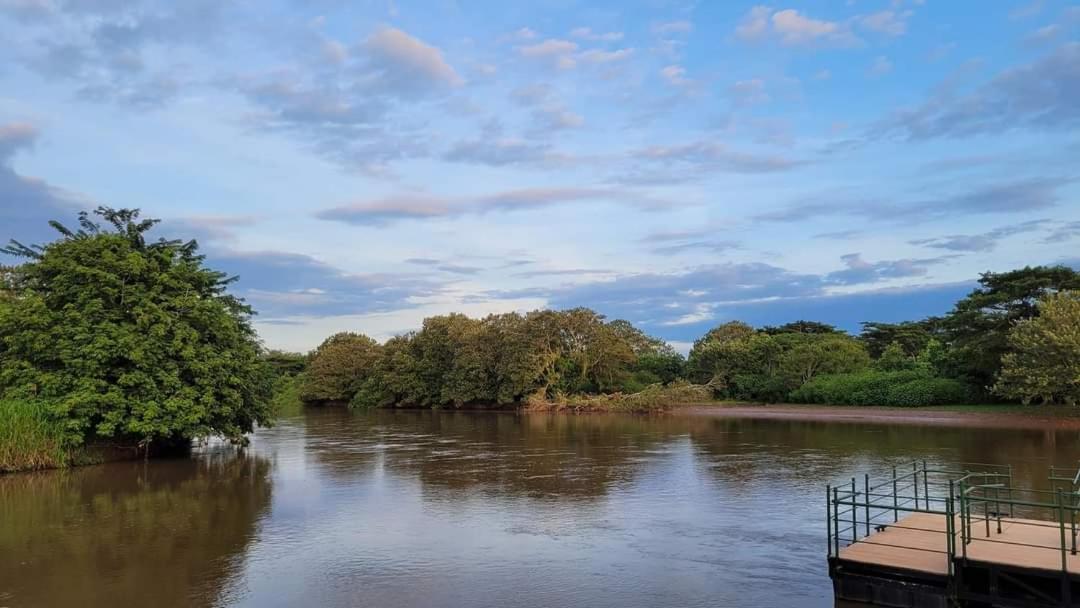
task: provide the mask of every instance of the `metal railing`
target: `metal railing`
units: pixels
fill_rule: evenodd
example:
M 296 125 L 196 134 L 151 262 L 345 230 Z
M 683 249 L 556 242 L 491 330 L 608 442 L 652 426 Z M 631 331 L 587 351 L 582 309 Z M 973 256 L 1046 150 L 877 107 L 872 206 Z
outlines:
M 956 558 L 967 559 L 972 543 L 978 541 L 978 552 L 985 552 L 994 545 L 1035 548 L 1060 553 L 1062 571 L 1068 571 L 1068 555 L 1077 555 L 1080 512 L 1080 469 L 1050 467 L 1051 490 L 1019 488 L 1014 485 L 1011 465 L 968 463 L 942 467 L 929 466 L 924 460 L 893 468 L 891 476 L 881 480 L 872 480 L 868 474 L 844 484 L 827 486 L 828 555 L 839 558 L 842 549 L 858 543 L 940 554 L 945 558 L 947 574 L 952 575 Z M 943 534 L 944 540 L 940 549 L 905 544 L 903 535 L 879 534 L 890 529 L 907 530 Z M 938 515 L 944 518 L 944 528 L 913 523 L 931 521 L 924 518 L 912 519 L 907 516 L 919 513 Z M 1052 543 L 1039 529 L 1057 528 L 1058 533 Z

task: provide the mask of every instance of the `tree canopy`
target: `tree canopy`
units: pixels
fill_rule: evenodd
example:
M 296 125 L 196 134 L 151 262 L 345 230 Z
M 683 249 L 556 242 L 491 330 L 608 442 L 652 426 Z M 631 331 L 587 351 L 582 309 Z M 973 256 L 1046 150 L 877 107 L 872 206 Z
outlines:
M 72 442 L 104 437 L 149 442 L 180 442 L 216 434 L 240 443 L 256 424 L 268 424 L 271 376 L 250 323 L 252 309 L 226 291 L 232 279 L 206 267 L 194 241 L 148 241 L 147 236 L 158 220 L 140 219 L 139 210 L 98 208 L 94 214 L 105 220 L 104 227 L 89 214 L 81 212 L 77 230 L 51 221 L 61 238 L 47 244 L 30 246 L 14 241 L 2 251 L 27 259 L 9 272 L 9 297 L 0 300 L 0 397 L 45 402 L 53 415 L 62 421 Z
M 730 322 L 714 328 L 693 345 L 687 364 L 692 381 L 710 384 L 719 396 L 732 399 L 773 401 L 784 399 L 789 392 L 819 375 L 854 372 L 866 368 L 871 361 L 861 343 L 839 331 L 822 331 L 829 326 L 813 327 L 813 331 L 779 331 L 775 329 L 757 331 L 742 322 Z M 795 326 L 807 327 L 804 321 Z
M 1038 304 L 1039 316 L 1019 321 L 1010 331 L 1007 339 L 1009 350 L 1003 357 L 1001 372 L 994 389 L 1000 395 L 1026 403 L 1034 402 L 1080 404 L 1080 292 L 1068 291 L 1044 296 Z
M 1038 316 L 1039 312 L 1038 302 L 1043 297 L 1064 290 L 1080 290 L 1080 273 L 1068 267 L 1060 265 L 1028 267 L 1003 273 L 986 272 L 979 277 L 980 286 L 966 297 L 957 302 L 953 310 L 941 321 L 952 349 L 956 375 L 976 386 L 986 388 L 993 384 L 1002 364 L 1002 359 L 1008 350 L 1008 335 L 1012 327 L 1018 322 Z

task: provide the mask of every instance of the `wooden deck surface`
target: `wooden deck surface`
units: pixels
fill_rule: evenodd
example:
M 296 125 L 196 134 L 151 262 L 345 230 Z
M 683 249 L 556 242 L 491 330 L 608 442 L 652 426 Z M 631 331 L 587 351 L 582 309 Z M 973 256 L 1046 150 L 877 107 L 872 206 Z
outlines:
M 889 526 L 886 530 L 874 533 L 854 544 L 840 550 L 840 559 L 944 575 L 947 574 L 946 518 L 942 514 L 914 513 Z M 998 534 L 996 522 L 991 521 L 990 536 L 986 536 L 985 524 L 981 520 L 972 524 L 972 540 L 967 546 L 968 559 L 1027 568 L 1060 571 L 1062 566 L 1061 533 L 1057 523 L 1013 518 L 1002 518 L 1002 531 Z M 1068 572 L 1080 574 L 1080 555 L 1073 555 L 1067 551 L 1066 556 Z M 1065 533 L 1067 546 L 1071 546 L 1071 533 L 1067 522 Z M 960 555 L 959 542 L 959 520 L 957 520 L 957 554 Z

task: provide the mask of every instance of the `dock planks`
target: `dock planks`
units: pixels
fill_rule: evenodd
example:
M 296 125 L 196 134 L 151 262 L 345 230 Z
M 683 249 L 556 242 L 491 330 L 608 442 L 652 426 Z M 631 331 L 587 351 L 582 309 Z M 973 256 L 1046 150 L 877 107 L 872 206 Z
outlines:
M 948 575 L 946 520 L 944 515 L 927 513 L 914 513 L 889 526 L 886 530 L 874 533 L 847 547 L 841 549 L 838 556 L 842 560 L 940 575 Z M 971 541 L 967 546 L 967 557 L 972 560 L 1021 568 L 1055 571 L 1062 571 L 1061 531 L 1057 522 L 1052 522 L 1002 517 L 1002 533 L 997 533 L 997 522 L 991 519 L 989 538 L 983 521 L 972 522 Z M 1080 574 L 1080 556 L 1066 551 L 1066 569 L 1073 574 Z M 1071 545 L 1071 530 L 1067 521 L 1065 528 L 1066 543 Z M 957 555 L 961 555 L 959 544 L 959 518 L 956 519 Z

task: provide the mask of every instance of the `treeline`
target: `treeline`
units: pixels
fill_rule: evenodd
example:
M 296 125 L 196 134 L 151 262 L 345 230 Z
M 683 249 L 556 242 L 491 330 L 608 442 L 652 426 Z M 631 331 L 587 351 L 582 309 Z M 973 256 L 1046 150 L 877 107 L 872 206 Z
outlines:
M 657 387 L 681 387 L 687 382 L 706 387 L 713 397 L 729 400 L 911 406 L 1005 400 L 1024 402 L 1075 403 L 1080 397 L 1080 317 L 1077 313 L 1080 275 L 1066 266 L 1052 266 L 981 275 L 980 286 L 944 316 L 903 323 L 866 322 L 857 337 L 826 324 L 806 320 L 758 329 L 737 321 L 721 324 L 696 341 L 687 358 L 623 320 L 608 320 L 590 309 L 503 314 L 474 319 L 458 314 L 427 318 L 420 330 L 392 338 L 383 345 L 361 334 L 343 333 L 332 336 L 308 356 L 304 370 L 289 385 L 305 404 L 347 403 L 357 407 L 459 407 L 467 405 L 509 406 L 595 395 L 650 395 L 654 400 L 663 398 Z
M 300 398 L 307 403 L 348 403 L 361 407 L 402 406 L 460 406 L 470 404 L 501 405 L 519 404 L 531 397 L 542 398 L 568 395 L 639 392 L 650 385 L 671 383 L 682 375 L 685 359 L 664 342 L 645 334 L 624 320 L 609 321 L 592 310 L 581 308 L 565 311 L 536 311 L 525 314 L 509 313 L 474 319 L 458 314 L 427 318 L 420 330 L 392 338 L 382 345 L 363 335 L 342 332 L 329 338 L 312 353 L 307 370 L 300 378 Z

